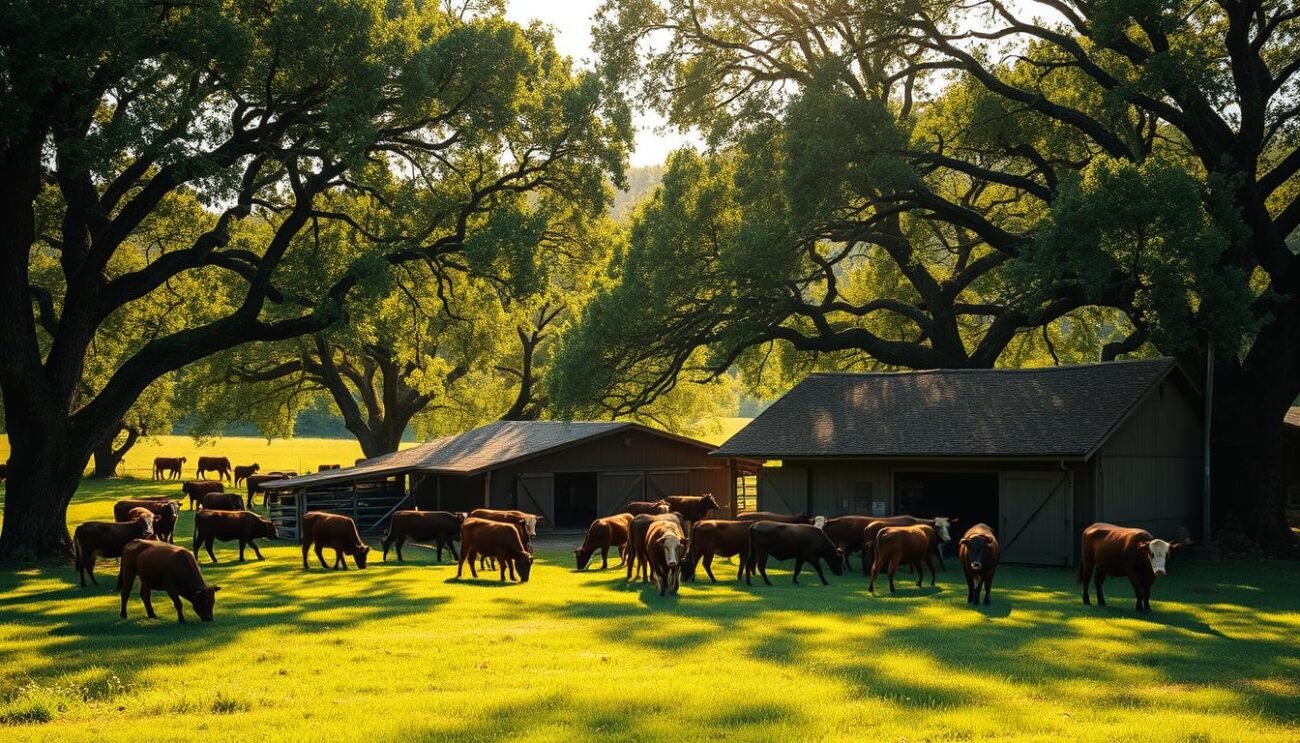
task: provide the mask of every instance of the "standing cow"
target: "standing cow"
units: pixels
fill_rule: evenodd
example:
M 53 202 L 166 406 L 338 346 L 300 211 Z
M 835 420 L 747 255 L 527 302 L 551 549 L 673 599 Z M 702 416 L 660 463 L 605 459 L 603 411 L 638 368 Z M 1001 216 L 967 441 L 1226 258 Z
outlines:
M 478 556 L 489 556 L 498 563 L 500 571 L 500 580 L 504 583 L 508 569 L 513 580 L 517 573 L 519 582 L 528 582 L 534 558 L 524 547 L 518 531 L 512 524 L 480 518 L 467 518 L 461 526 L 461 551 L 456 578 L 462 578 L 464 566 L 468 561 L 472 577 L 478 578 L 473 559 Z
M 932 557 L 937 536 L 933 527 L 921 524 L 909 526 L 887 526 L 879 530 L 874 539 L 866 545 L 868 549 L 874 548 L 874 557 L 871 570 L 870 592 L 874 593 L 874 583 L 882 567 L 886 569 L 891 593 L 895 593 L 894 577 L 900 564 L 910 564 L 918 576 L 917 588 L 922 586 L 924 572 L 922 565 L 928 565 L 932 574 L 931 586 L 935 585 L 937 577 Z
M 879 530 L 887 526 L 905 526 L 924 525 L 932 528 L 935 538 L 931 548 L 939 563 L 940 569 L 945 569 L 942 553 L 941 545 L 950 541 L 950 527 L 958 522 L 957 518 L 938 517 L 926 519 L 907 515 L 873 518 L 864 530 L 862 558 L 864 576 L 867 575 L 869 566 L 874 562 L 871 546 Z
M 278 531 L 273 522 L 251 511 L 239 510 L 222 510 L 206 508 L 195 515 L 193 551 L 197 558 L 200 547 L 205 548 L 213 563 L 217 562 L 213 549 L 214 541 L 238 541 L 240 562 L 245 561 L 245 548 L 251 546 L 258 560 L 264 559 L 254 539 L 261 538 L 277 539 Z
M 210 493 L 220 493 L 224 491 L 224 485 L 220 481 L 206 480 L 199 480 L 195 481 L 187 481 L 182 484 L 182 493 L 189 499 L 189 506 L 191 510 L 196 510 L 201 503 L 204 496 Z
M 141 499 L 125 499 L 117 501 L 114 505 L 114 519 L 120 522 L 129 520 L 126 515 L 133 509 L 139 507 L 147 508 L 155 515 L 154 522 L 154 528 L 155 536 L 160 540 L 174 543 L 174 533 L 176 524 L 179 518 L 180 504 L 169 499 L 163 498 L 143 498 Z
M 279 480 L 287 479 L 288 475 L 282 473 L 274 472 L 266 474 L 257 474 L 249 475 L 245 480 L 247 492 L 247 503 L 250 508 L 255 505 L 255 494 L 260 493 L 264 494 L 263 507 L 265 507 L 269 498 L 269 493 L 265 487 L 265 483 L 273 482 Z
M 123 551 L 118 581 L 121 598 L 120 618 L 127 618 L 127 602 L 137 576 L 140 582 L 140 596 L 149 619 L 157 619 L 151 601 L 151 591 L 156 588 L 167 592 L 173 603 L 181 623 L 185 622 L 181 598 L 188 599 L 202 621 L 212 621 L 216 593 L 220 587 L 206 585 L 195 557 L 183 548 L 163 542 L 136 540 L 127 545 Z
M 250 476 L 257 473 L 260 468 L 259 464 L 255 463 L 247 466 L 235 466 L 233 470 L 234 479 L 233 484 L 237 487 Z
M 843 575 L 843 554 L 817 525 L 791 524 L 760 520 L 751 526 L 749 551 L 745 567 L 747 584 L 752 584 L 752 575 L 756 568 L 767 585 L 772 585 L 766 573 L 767 561 L 770 556 L 780 560 L 795 559 L 793 583 L 798 585 L 798 576 L 805 563 L 811 563 L 824 585 L 828 585 L 820 563 L 825 561 L 835 576 Z
M 750 531 L 753 524 L 747 521 L 733 520 L 715 520 L 711 519 L 697 522 L 692 530 L 690 541 L 690 549 L 683 568 L 683 579 L 690 581 L 695 580 L 698 567 L 702 565 L 711 582 L 717 582 L 712 570 L 712 563 L 715 556 L 727 557 L 740 556 L 740 565 L 737 576 L 737 580 L 745 579 Z
M 336 554 L 336 558 L 333 568 L 347 570 L 345 555 L 352 555 L 358 569 L 365 569 L 370 548 L 361 540 L 355 522 L 350 517 L 321 511 L 313 511 L 305 514 L 302 519 L 303 531 L 302 554 L 304 570 L 309 569 L 308 560 L 309 549 L 315 544 L 315 553 L 324 569 L 330 569 L 323 556 L 323 548 L 332 548 Z
M 453 559 L 458 561 L 460 556 L 454 541 L 459 539 L 461 526 L 467 516 L 462 512 L 401 510 L 394 513 L 390 520 L 388 530 L 382 540 L 383 558 L 385 562 L 390 546 L 395 543 L 398 561 L 403 561 L 402 546 L 409 540 L 416 542 L 431 543 L 436 546 L 437 561 L 441 563 L 444 546 L 450 551 Z
M 789 514 L 767 511 L 750 511 L 737 514 L 736 520 L 749 522 L 766 521 L 781 523 L 806 524 L 812 525 L 815 519 L 807 514 Z
M 602 571 L 608 567 L 608 552 L 611 547 L 617 548 L 621 559 L 620 567 L 626 565 L 629 530 L 634 515 L 627 513 L 597 519 L 590 525 L 584 542 L 575 552 L 577 571 L 585 570 L 593 554 L 599 549 L 602 556 Z
M 1000 545 L 991 528 L 985 524 L 981 523 L 969 528 L 959 543 L 959 558 L 968 586 L 968 603 L 978 604 L 981 587 L 984 594 L 983 604 L 989 605 L 991 587 L 1000 556 Z
M 163 474 L 167 473 L 167 479 L 175 479 L 179 480 L 181 476 L 182 465 L 187 461 L 187 457 L 156 457 L 154 461 L 153 480 L 163 479 Z
M 669 520 L 659 520 L 650 524 L 647 530 L 645 549 L 652 576 L 661 596 L 669 592 L 677 594 L 680 586 L 681 570 L 681 562 L 689 546 L 679 523 Z
M 108 558 L 121 557 L 124 549 L 131 541 L 145 539 L 153 536 L 153 519 L 151 515 L 137 518 L 127 523 L 109 522 L 86 522 L 79 525 L 74 532 L 73 541 L 74 561 L 79 574 L 81 586 L 85 587 L 85 576 L 89 575 L 93 584 L 99 585 L 93 573 L 97 556 Z
M 693 527 L 694 523 L 707 518 L 711 510 L 717 510 L 721 507 L 710 493 L 702 496 L 674 495 L 663 499 L 667 502 L 670 511 L 680 514 L 688 533 Z
M 1150 600 L 1151 590 L 1156 578 L 1166 575 L 1166 562 L 1169 555 L 1178 550 L 1181 545 L 1156 538 L 1144 529 L 1121 527 L 1105 523 L 1094 523 L 1082 532 L 1082 558 L 1079 565 L 1079 579 L 1082 585 L 1083 603 L 1090 606 L 1088 583 L 1095 570 L 1095 584 L 1098 606 L 1106 606 L 1102 586 L 1106 577 L 1127 576 L 1132 584 L 1136 597 L 1136 610 L 1142 613 L 1151 613 Z
M 231 467 L 230 460 L 226 457 L 216 457 L 200 456 L 196 468 L 196 479 L 204 479 L 205 473 L 210 471 L 218 473 L 218 480 L 223 481 L 232 480 Z
M 672 513 L 661 513 L 655 515 L 641 514 L 634 516 L 630 523 L 626 564 L 627 571 L 626 580 L 630 582 L 633 578 L 633 573 L 644 582 L 650 579 L 649 563 L 646 551 L 646 537 L 650 525 L 657 521 L 671 521 L 677 524 L 680 528 L 682 524 L 680 514 Z
M 634 516 L 643 514 L 648 515 L 655 515 L 669 513 L 670 507 L 666 501 L 660 500 L 658 501 L 631 501 L 626 504 L 625 512 Z

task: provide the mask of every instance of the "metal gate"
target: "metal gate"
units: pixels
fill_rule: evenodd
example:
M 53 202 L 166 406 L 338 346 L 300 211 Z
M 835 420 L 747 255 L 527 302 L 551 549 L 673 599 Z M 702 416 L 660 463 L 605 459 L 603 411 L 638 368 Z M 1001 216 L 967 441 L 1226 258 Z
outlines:
M 1010 562 L 1047 565 L 1070 565 L 1073 545 L 1072 500 L 1068 474 L 1061 472 L 1029 473 L 1001 472 L 999 479 L 999 503 L 1000 525 L 998 534 L 1002 549 L 1002 560 Z

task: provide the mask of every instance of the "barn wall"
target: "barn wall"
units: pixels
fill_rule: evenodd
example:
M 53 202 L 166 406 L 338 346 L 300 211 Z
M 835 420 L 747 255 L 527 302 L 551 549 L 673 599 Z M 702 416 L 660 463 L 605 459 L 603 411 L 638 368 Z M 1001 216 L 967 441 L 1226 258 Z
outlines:
M 417 479 L 413 492 L 414 507 L 423 510 L 469 511 L 483 506 L 483 476 L 468 477 L 445 475 L 430 475 L 426 476 L 414 475 Z

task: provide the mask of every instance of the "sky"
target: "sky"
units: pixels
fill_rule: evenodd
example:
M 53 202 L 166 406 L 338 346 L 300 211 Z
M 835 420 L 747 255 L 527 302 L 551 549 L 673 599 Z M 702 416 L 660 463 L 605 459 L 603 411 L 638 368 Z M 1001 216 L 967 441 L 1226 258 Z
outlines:
M 571 57 L 580 64 L 585 60 L 589 62 L 594 56 L 591 50 L 591 34 L 592 18 L 603 0 L 510 0 L 506 17 L 523 24 L 535 19 L 554 27 L 558 51 Z M 653 112 L 638 113 L 634 121 L 637 129 L 635 148 L 629 160 L 633 166 L 662 164 L 670 152 L 694 141 L 691 137 L 672 131 L 664 131 L 664 119 Z

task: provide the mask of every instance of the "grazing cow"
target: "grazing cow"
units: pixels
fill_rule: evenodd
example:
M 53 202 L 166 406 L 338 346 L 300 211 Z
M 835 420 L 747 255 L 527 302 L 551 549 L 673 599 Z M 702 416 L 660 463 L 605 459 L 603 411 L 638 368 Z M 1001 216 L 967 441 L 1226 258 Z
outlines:
M 350 517 L 321 511 L 314 511 L 304 514 L 302 521 L 303 529 L 302 555 L 304 569 L 308 569 L 308 551 L 315 544 L 315 553 L 324 569 L 330 569 L 323 558 L 323 548 L 332 548 L 337 555 L 333 569 L 348 569 L 343 555 L 352 555 L 358 569 L 364 569 L 370 548 L 361 540 L 354 521 Z
M 633 573 L 644 582 L 650 579 L 649 565 L 645 547 L 649 525 L 657 521 L 671 521 L 682 527 L 682 522 L 680 514 L 672 513 L 662 513 L 654 515 L 640 514 L 634 516 L 629 526 L 629 533 L 626 562 L 627 573 L 626 580 L 630 582 L 633 578 Z
M 683 579 L 690 581 L 695 580 L 698 566 L 702 565 L 710 580 L 716 583 L 716 579 L 711 568 L 714 556 L 729 557 L 740 556 L 740 568 L 737 575 L 737 580 L 741 580 L 745 576 L 749 542 L 749 531 L 753 524 L 747 521 L 710 519 L 697 522 L 693 527 L 690 539 L 691 548 L 683 566 Z
M 126 523 L 112 522 L 84 522 L 76 528 L 73 538 L 74 561 L 78 571 L 81 584 L 84 588 L 86 575 L 90 576 L 92 583 L 99 585 L 93 573 L 97 556 L 108 558 L 121 557 L 122 551 L 131 540 L 146 539 L 153 536 L 153 518 L 149 515 Z
M 191 553 L 178 546 L 160 542 L 136 540 L 127 545 L 123 552 L 118 580 L 121 599 L 120 618 L 127 618 L 126 605 L 136 578 L 140 579 L 140 596 L 149 619 L 157 619 L 151 601 L 151 591 L 156 588 L 165 591 L 172 600 L 177 612 L 179 622 L 185 622 L 181 598 L 189 600 L 194 610 L 202 621 L 212 621 L 216 593 L 220 587 L 206 585 L 196 559 Z
M 940 569 L 945 569 L 940 543 L 946 543 L 950 541 L 950 526 L 957 523 L 958 519 L 954 518 L 938 517 L 930 519 L 919 518 L 907 515 L 889 517 L 881 517 L 873 519 L 864 530 L 864 535 L 862 552 L 863 574 L 867 575 L 869 565 L 874 561 L 869 544 L 875 537 L 878 531 L 886 526 L 902 526 L 925 525 L 933 528 L 936 536 L 935 542 L 932 548 L 939 562 Z
M 822 529 L 813 525 L 760 521 L 751 525 L 749 549 L 745 567 L 747 584 L 751 584 L 752 575 L 756 567 L 767 586 L 772 584 L 766 573 L 767 561 L 770 556 L 782 561 L 790 559 L 795 559 L 793 583 L 798 584 L 798 576 L 805 562 L 812 564 L 823 584 L 828 585 L 820 563 L 824 560 L 836 576 L 843 575 L 843 554 L 834 544 Z
M 710 493 L 700 496 L 674 495 L 666 498 L 670 511 L 681 514 L 688 531 L 693 528 L 695 522 L 708 518 L 709 511 L 722 508 Z
M 850 554 L 863 552 L 864 544 L 864 535 L 866 527 L 879 519 L 875 517 L 858 515 L 847 515 L 838 517 L 827 519 L 824 526 L 825 532 L 837 546 L 845 552 L 845 569 L 851 569 Z
M 681 563 L 689 546 L 679 524 L 669 520 L 659 520 L 650 524 L 647 529 L 645 549 L 652 575 L 662 597 L 670 591 L 675 595 L 679 590 L 681 575 Z
M 634 515 L 627 513 L 596 519 L 590 526 L 583 544 L 575 552 L 577 570 L 581 571 L 586 569 L 593 554 L 599 549 L 602 556 L 602 571 L 608 567 L 608 550 L 612 547 L 617 548 L 621 559 L 620 567 L 626 565 L 629 530 Z
M 220 510 L 206 508 L 195 515 L 193 551 L 196 557 L 201 546 L 205 547 L 213 563 L 217 561 L 213 549 L 214 540 L 225 542 L 239 540 L 239 559 L 242 563 L 245 559 L 245 546 L 251 546 L 258 560 L 262 560 L 263 556 L 254 540 L 258 538 L 278 538 L 278 529 L 272 521 L 250 511 L 240 510 Z
M 1000 545 L 991 528 L 985 524 L 981 523 L 969 528 L 959 543 L 959 557 L 968 586 L 968 603 L 978 603 L 981 586 L 984 594 L 984 604 L 989 605 L 991 586 L 1000 556 Z
M 521 541 L 528 552 L 532 554 L 531 540 L 535 537 L 538 523 L 544 520 L 542 516 L 516 510 L 502 510 L 479 508 L 469 512 L 468 517 L 488 520 L 512 524 L 519 532 Z M 462 551 L 464 546 L 462 542 Z
M 1106 606 L 1102 586 L 1106 577 L 1128 576 L 1136 597 L 1136 610 L 1142 613 L 1150 613 L 1151 588 L 1156 578 L 1166 576 L 1166 563 L 1168 556 L 1179 549 L 1181 544 L 1155 538 L 1147 530 L 1121 527 L 1105 523 L 1094 523 L 1082 532 L 1082 558 L 1079 565 L 1079 579 L 1082 585 L 1084 605 L 1090 605 L 1088 583 L 1095 570 L 1095 584 L 1098 606 Z
M 220 481 L 206 480 L 198 480 L 196 481 L 188 481 L 182 484 L 182 493 L 188 497 L 190 509 L 193 510 L 200 504 L 204 495 L 211 493 L 219 493 L 224 492 L 224 485 Z
M 534 558 L 526 549 L 515 526 L 506 522 L 472 517 L 465 519 L 461 527 L 461 550 L 456 578 L 462 577 L 464 566 L 468 561 L 472 577 L 478 578 L 473 559 L 478 556 L 489 556 L 497 562 L 500 570 L 500 581 L 505 582 L 508 568 L 513 581 L 517 572 L 519 582 L 528 582 Z
M 751 511 L 738 514 L 736 520 L 749 522 L 764 521 L 771 521 L 781 523 L 804 524 L 813 524 L 814 518 L 806 514 L 793 515 L 767 511 Z
M 432 543 L 436 545 L 437 561 L 441 562 L 444 546 L 450 551 L 453 559 L 459 560 L 459 554 L 454 541 L 459 540 L 461 526 L 467 516 L 461 512 L 400 510 L 392 515 L 387 533 L 383 536 L 383 558 L 385 562 L 390 546 L 395 543 L 397 559 L 403 562 L 402 547 L 407 540 L 415 542 Z
M 217 472 L 219 480 L 231 480 L 231 464 L 227 457 L 216 457 L 200 456 L 196 468 L 196 479 L 204 479 L 205 473 L 210 471 Z
M 167 473 L 167 479 L 175 479 L 179 480 L 181 476 L 182 465 L 187 461 L 187 457 L 156 457 L 154 461 L 153 480 L 163 479 L 163 473 Z
M 265 506 L 269 495 L 267 490 L 262 486 L 266 483 L 289 478 L 288 476 L 281 473 L 269 473 L 267 474 L 256 474 L 248 476 L 245 481 L 247 492 L 247 502 L 250 507 L 254 505 L 255 501 L 255 494 L 260 493 L 264 494 L 263 506 Z
M 900 564 L 910 564 L 918 575 L 917 587 L 923 586 L 923 564 L 929 565 L 932 577 L 931 586 L 935 585 L 936 575 L 932 557 L 937 536 L 933 527 L 921 524 L 909 526 L 886 526 L 880 529 L 873 540 L 866 545 L 870 549 L 874 548 L 874 559 L 872 564 L 869 591 L 874 593 L 874 581 L 883 566 L 887 571 L 891 594 L 895 592 L 894 577 Z
M 144 507 L 134 507 L 129 510 L 124 518 L 116 519 L 117 523 L 129 523 L 137 521 L 141 519 L 146 519 L 150 521 L 152 532 L 152 538 L 158 539 L 157 523 L 159 517 L 149 509 Z
M 233 484 L 238 487 L 242 482 L 246 481 L 249 476 L 257 473 L 260 468 L 259 464 L 255 463 L 247 466 L 235 466 L 233 470 L 234 479 Z
M 653 501 L 632 501 L 627 504 L 624 512 L 634 516 L 643 514 L 648 515 L 656 515 L 670 512 L 670 506 L 665 500 Z
M 127 514 L 135 508 L 140 507 L 148 509 L 155 515 L 153 528 L 157 538 L 163 541 L 174 542 L 174 533 L 176 524 L 179 518 L 180 504 L 169 499 L 163 498 L 155 499 L 125 499 L 118 501 L 114 504 L 114 519 L 119 522 L 128 521 Z
M 246 510 L 244 500 L 242 496 L 236 493 L 217 492 L 204 494 L 201 499 L 199 504 L 202 509 L 211 509 L 229 511 L 242 511 Z

